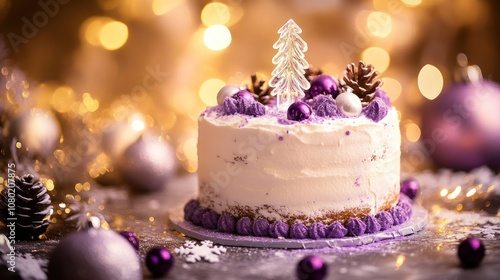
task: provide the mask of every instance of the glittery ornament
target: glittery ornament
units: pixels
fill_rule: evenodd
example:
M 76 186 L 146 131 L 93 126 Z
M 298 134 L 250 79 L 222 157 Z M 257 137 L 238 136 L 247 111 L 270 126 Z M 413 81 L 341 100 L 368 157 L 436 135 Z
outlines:
M 305 280 L 321 280 L 325 278 L 327 274 L 327 266 L 321 257 L 313 255 L 309 255 L 300 260 L 297 266 L 296 271 L 298 279 Z
M 105 230 L 99 227 L 90 227 L 86 229 L 72 233 L 61 240 L 52 252 L 49 260 L 48 269 L 48 278 L 52 280 L 64 280 L 68 279 L 77 280 L 137 280 L 142 279 L 141 263 L 138 254 L 125 238 L 119 234 L 111 230 Z
M 478 239 L 473 237 L 469 237 L 459 243 L 458 248 L 458 256 L 460 260 L 463 267 L 467 268 L 471 268 L 479 266 L 481 262 L 485 255 L 485 247 L 482 242 Z
M 467 171 L 484 165 L 488 165 L 494 168 L 500 168 L 500 109 L 500 86 L 494 82 L 483 80 L 480 69 L 476 66 L 467 66 L 465 62 L 459 62 L 461 67 L 457 70 L 457 81 L 445 88 L 437 98 L 424 104 L 421 127 L 422 134 L 421 141 L 425 149 L 424 154 L 430 157 L 438 167 Z
M 336 100 L 337 106 L 338 108 L 341 113 L 348 117 L 355 117 L 359 116 L 363 109 L 362 104 L 358 96 L 353 93 L 349 91 L 347 91 L 338 95 L 335 100 Z
M 233 85 L 226 85 L 220 89 L 217 95 L 217 101 L 218 105 L 223 105 L 225 98 L 228 97 L 232 96 L 238 92 L 240 91 L 240 90 L 239 86 Z
M 298 101 L 291 104 L 287 111 L 287 118 L 290 120 L 297 121 L 301 121 L 309 118 L 312 112 L 312 110 L 310 106 L 306 103 L 301 101 Z
M 408 197 L 413 200 L 417 195 L 419 191 L 420 187 L 420 186 L 417 180 L 413 179 L 409 178 L 411 179 L 407 179 L 401 182 L 400 187 L 400 192 L 404 194 Z
M 311 81 L 310 88 L 306 94 L 304 99 L 308 100 L 313 98 L 319 95 L 329 95 L 335 98 L 339 95 L 339 90 L 338 83 L 335 78 L 329 75 L 319 75 Z
M 22 144 L 24 150 L 26 148 L 29 154 L 43 158 L 51 156 L 59 142 L 61 134 L 61 129 L 58 121 L 51 112 L 41 109 L 34 108 L 28 111 L 22 112 L 15 116 L 9 125 L 9 139 L 13 140 L 14 138 Z
M 155 277 L 163 277 L 169 272 L 172 267 L 174 263 L 174 258 L 172 254 L 166 248 L 156 247 L 150 250 L 146 255 L 145 260 L 146 266 L 151 273 Z
M 125 238 L 136 251 L 140 250 L 139 249 L 139 240 L 133 231 L 120 231 L 119 234 Z
M 135 192 L 152 192 L 161 190 L 174 173 L 176 168 L 176 160 L 175 153 L 169 144 L 151 135 L 144 135 L 126 149 L 117 162 L 117 168 L 122 177 L 124 182 Z

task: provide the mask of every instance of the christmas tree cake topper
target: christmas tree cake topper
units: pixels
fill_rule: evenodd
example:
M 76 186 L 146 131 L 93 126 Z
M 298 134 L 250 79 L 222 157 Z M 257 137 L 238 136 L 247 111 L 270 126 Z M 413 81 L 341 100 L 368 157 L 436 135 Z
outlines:
M 273 46 L 274 49 L 278 49 L 278 53 L 273 57 L 272 61 L 276 66 L 272 73 L 272 76 L 269 82 L 269 86 L 274 88 L 271 94 L 277 98 L 277 108 L 286 110 L 291 103 L 304 97 L 304 90 L 309 89 L 310 85 L 305 76 L 305 69 L 309 68 L 309 64 L 305 59 L 304 54 L 307 50 L 307 43 L 298 35 L 303 32 L 300 27 L 291 19 L 278 30 L 280 37 Z

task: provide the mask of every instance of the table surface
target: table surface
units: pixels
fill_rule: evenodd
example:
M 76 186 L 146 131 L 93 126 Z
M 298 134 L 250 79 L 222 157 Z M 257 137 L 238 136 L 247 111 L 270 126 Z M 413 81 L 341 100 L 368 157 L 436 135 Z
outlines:
M 220 262 L 212 263 L 204 261 L 193 263 L 186 262 L 183 256 L 175 255 L 175 265 L 165 279 L 296 279 L 295 272 L 297 262 L 305 256 L 312 254 L 321 256 L 328 266 L 328 279 L 500 279 L 500 217 L 496 215 L 485 215 L 470 211 L 457 212 L 449 208 L 457 208 L 441 195 L 436 195 L 437 188 L 422 186 L 421 198 L 416 201 L 429 211 L 429 222 L 423 230 L 412 235 L 361 246 L 351 247 L 312 249 L 280 249 L 233 247 L 226 246 L 227 251 L 220 255 Z M 168 228 L 168 214 L 182 211 L 183 204 L 196 195 L 197 184 L 195 175 L 187 175 L 174 178 L 162 192 L 150 195 L 131 195 L 123 189 L 104 187 L 94 188 L 88 193 L 89 197 L 98 197 L 105 207 L 101 212 L 113 230 L 133 230 L 140 239 L 140 253 L 142 261 L 150 248 L 157 246 L 167 247 L 172 253 L 189 239 L 178 232 Z M 75 224 L 66 221 L 53 224 L 49 229 L 46 240 L 16 243 L 16 249 L 19 256 L 29 254 L 42 265 L 46 265 L 49 254 L 63 236 L 75 230 Z M 465 269 L 460 267 L 456 249 L 460 239 L 470 234 L 480 237 L 486 247 L 486 255 L 480 267 L 473 269 Z M 91 204 L 79 207 L 82 213 L 94 211 Z M 420 179 L 429 182 L 429 174 L 423 174 Z M 143 267 L 145 280 L 150 278 L 149 272 Z M 498 197 L 494 197 L 489 206 L 498 204 Z

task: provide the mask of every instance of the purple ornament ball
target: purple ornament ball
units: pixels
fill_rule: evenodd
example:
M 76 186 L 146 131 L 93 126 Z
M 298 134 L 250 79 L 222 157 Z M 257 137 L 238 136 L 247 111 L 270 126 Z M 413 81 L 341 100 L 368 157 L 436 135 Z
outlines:
M 253 101 L 255 101 L 255 99 L 252 93 L 245 89 L 238 91 L 237 93 L 233 95 L 233 98 L 238 99 L 247 99 Z
M 417 180 L 413 179 L 410 178 L 405 180 L 400 183 L 400 192 L 404 194 L 410 198 L 413 201 L 418 194 L 420 187 L 420 186 Z
M 323 94 L 324 95 L 331 95 L 335 99 L 339 93 L 338 83 L 334 77 L 327 75 L 319 75 L 311 81 L 310 88 L 305 97 L 306 100 L 313 99 L 315 96 Z
M 424 154 L 429 156 L 438 167 L 467 171 L 485 165 L 497 167 L 500 160 L 500 109 L 500 86 L 493 82 L 484 80 L 476 83 L 455 83 L 445 89 L 435 100 L 427 102 L 422 109 L 422 120 L 421 127 L 422 135 L 421 142 L 424 148 Z
M 461 241 L 458 247 L 458 256 L 460 260 L 463 267 L 468 268 L 473 268 L 479 266 L 481 262 L 485 255 L 485 247 L 482 242 L 478 239 L 473 237 L 469 237 L 462 241 Z
M 297 101 L 297 102 L 292 103 L 289 107 L 287 111 L 287 118 L 290 120 L 297 121 L 301 121 L 307 119 L 311 116 L 312 110 L 310 106 L 306 103 L 301 101 Z
M 297 266 L 296 272 L 297 272 L 298 279 L 305 280 L 321 280 L 325 278 L 327 274 L 327 266 L 321 257 L 313 255 L 309 255 L 300 260 Z
M 172 267 L 174 263 L 174 259 L 172 254 L 166 248 L 156 247 L 150 250 L 146 255 L 145 260 L 146 266 L 151 273 L 155 277 L 163 277 L 169 272 Z
M 139 240 L 133 231 L 119 231 L 121 232 L 117 232 L 126 239 L 137 252 L 139 249 Z

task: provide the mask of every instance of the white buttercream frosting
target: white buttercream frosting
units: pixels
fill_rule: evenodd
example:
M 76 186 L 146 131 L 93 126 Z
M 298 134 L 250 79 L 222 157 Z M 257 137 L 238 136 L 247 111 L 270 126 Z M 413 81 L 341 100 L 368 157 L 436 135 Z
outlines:
M 220 108 L 209 108 L 199 117 L 199 131 L 198 146 L 200 195 L 199 200 L 202 206 L 211 208 L 219 213 L 230 213 L 239 217 L 242 209 L 254 212 L 256 216 L 266 218 L 272 221 L 300 217 L 306 222 L 330 215 L 356 209 L 366 209 L 372 215 L 391 206 L 396 202 L 399 192 L 400 170 L 400 135 L 398 115 L 396 108 L 390 108 L 387 116 L 377 123 L 363 116 L 355 118 L 323 119 L 319 118 L 304 122 L 288 122 L 284 116 L 277 113 L 258 117 L 252 117 L 240 115 L 224 115 Z

